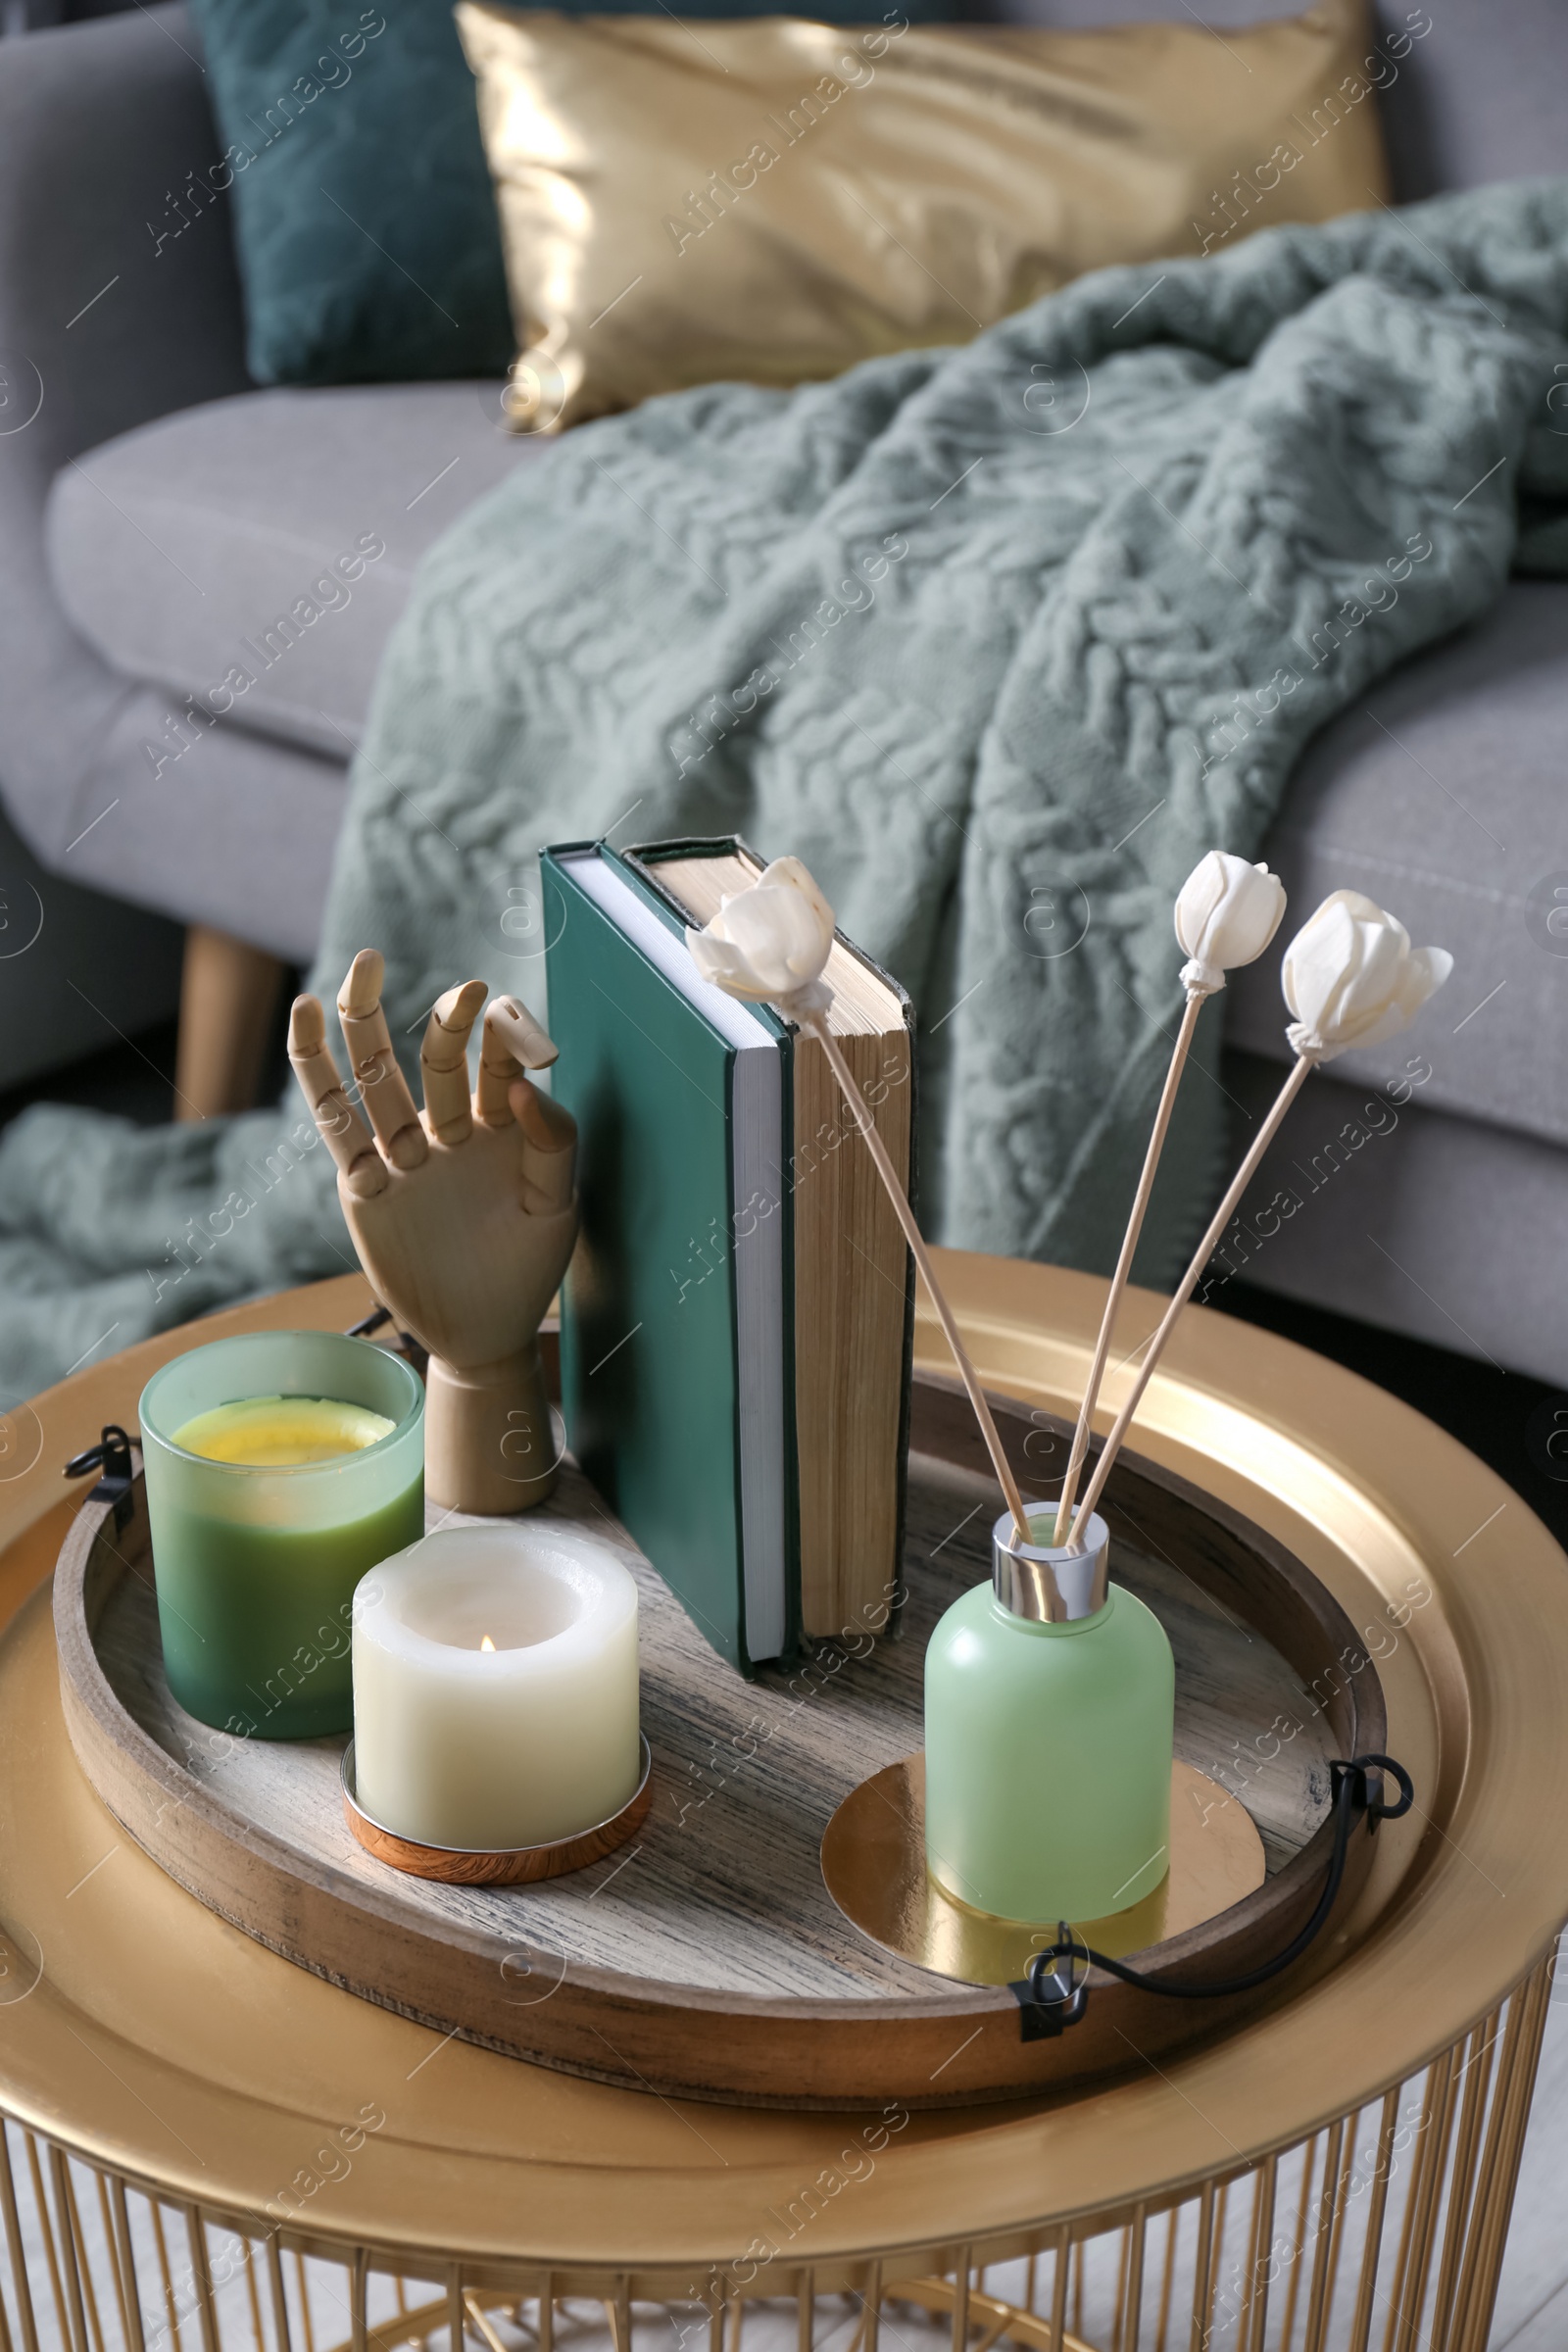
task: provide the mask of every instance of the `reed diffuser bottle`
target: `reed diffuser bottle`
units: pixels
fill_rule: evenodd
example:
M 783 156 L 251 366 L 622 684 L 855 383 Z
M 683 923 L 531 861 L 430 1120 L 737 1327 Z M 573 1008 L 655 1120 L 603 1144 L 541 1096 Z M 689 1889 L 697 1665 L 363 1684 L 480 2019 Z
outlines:
M 1086 1519 L 1080 1551 L 1051 1544 L 1054 1504 L 1028 1519 L 1035 1543 L 1023 1544 L 1008 1513 L 995 1522 L 992 1583 L 972 1588 L 948 1610 L 929 1640 L 925 1667 L 925 1798 L 927 1869 L 944 1892 L 973 1910 L 1026 1923 L 1095 1922 L 1129 1908 L 1154 1890 L 1167 1871 L 1175 1665 L 1159 1620 L 1131 1592 L 1108 1582 L 1108 1531 L 1098 1514 Z

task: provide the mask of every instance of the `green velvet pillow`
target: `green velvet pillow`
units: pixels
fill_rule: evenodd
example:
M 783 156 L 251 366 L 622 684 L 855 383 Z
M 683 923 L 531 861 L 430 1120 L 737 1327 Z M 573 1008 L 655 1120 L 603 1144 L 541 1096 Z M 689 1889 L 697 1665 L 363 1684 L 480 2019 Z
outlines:
M 259 382 L 295 384 L 505 375 L 515 349 L 495 204 L 478 129 L 474 85 L 459 43 L 449 0 L 392 0 L 363 8 L 357 0 L 190 0 L 206 53 L 209 85 L 225 152 L 206 176 L 215 193 L 231 187 L 252 373 Z M 835 0 L 826 9 L 804 11 L 840 24 L 956 14 L 943 0 Z M 686 0 L 681 15 L 719 18 L 779 13 L 777 0 Z M 662 0 L 580 0 L 572 12 L 656 10 Z
M 477 126 L 473 86 L 453 24 L 450 0 L 385 0 L 385 8 L 347 0 L 192 0 L 224 153 L 211 176 L 214 187 L 232 187 L 251 372 L 261 382 L 306 383 L 505 374 L 514 347 L 496 212 Z

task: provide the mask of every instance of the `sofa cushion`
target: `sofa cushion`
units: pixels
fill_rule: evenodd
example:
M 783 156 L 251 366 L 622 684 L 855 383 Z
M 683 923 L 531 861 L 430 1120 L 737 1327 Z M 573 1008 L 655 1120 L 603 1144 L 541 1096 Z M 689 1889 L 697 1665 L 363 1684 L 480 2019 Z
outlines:
M 231 190 L 252 372 L 260 382 L 307 384 L 450 377 L 507 368 L 514 337 L 495 210 L 476 122 L 474 90 L 455 32 L 450 0 L 397 0 L 397 6 L 339 11 L 317 0 L 192 0 L 223 151 L 219 161 L 197 168 L 151 227 L 160 251 L 205 207 Z M 884 0 L 829 0 L 828 13 L 857 21 L 880 15 Z M 750 13 L 738 0 L 683 0 L 682 15 Z M 613 0 L 615 4 L 668 16 L 665 0 Z M 942 0 L 903 0 L 910 14 L 942 13 Z
M 1406 203 L 1450 189 L 1478 187 L 1494 180 L 1557 173 L 1565 168 L 1565 141 L 1560 94 L 1568 68 L 1568 11 L 1559 0 L 1438 0 L 1430 7 L 1403 0 L 1376 0 L 1363 74 L 1376 83 L 1378 112 L 1388 148 L 1396 203 Z M 1131 18 L 1191 24 L 1199 16 L 1220 40 L 1264 19 L 1295 13 L 1300 0 L 993 0 L 986 12 L 1010 22 L 1069 26 L 1116 26 Z
M 498 384 L 457 383 L 251 393 L 170 416 L 98 448 L 56 477 L 48 514 L 48 551 L 55 586 L 72 620 L 119 671 L 169 688 L 174 722 L 185 700 L 225 720 L 346 760 L 360 736 L 378 661 L 421 555 L 461 511 L 521 464 L 549 462 L 545 445 L 503 430 Z
M 455 376 L 504 369 L 510 357 L 511 324 L 495 212 L 476 122 L 474 98 L 446 0 L 399 0 L 395 8 L 330 11 L 316 0 L 192 0 L 223 152 L 182 194 L 195 209 L 231 189 L 252 373 L 260 382 L 306 384 Z M 177 237 L 187 218 L 172 195 L 162 237 Z
M 678 15 L 601 20 L 485 0 L 459 0 L 457 26 L 478 80 L 481 129 L 496 186 L 514 313 L 528 334 L 514 381 L 531 420 L 569 423 L 687 385 L 736 379 L 773 386 L 827 379 L 872 354 L 959 342 L 1064 282 L 1105 265 L 1199 254 L 1280 221 L 1324 221 L 1385 199 L 1388 172 L 1369 84 L 1356 74 L 1370 38 L 1363 0 L 1319 0 L 1306 14 L 1236 33 L 1226 55 L 1201 24 L 1130 24 L 1104 33 L 965 24 L 879 28 L 857 36 L 789 16 L 712 24 L 698 45 Z M 1241 153 L 1263 159 L 1246 204 L 1220 205 L 1216 188 Z M 1309 135 L 1314 116 L 1334 128 L 1333 138 Z
M 1288 939 L 1332 888 L 1354 886 L 1397 914 L 1417 944 L 1439 944 L 1454 954 L 1454 972 L 1408 1042 L 1432 1066 L 1422 1102 L 1518 1131 L 1568 1144 L 1568 792 L 1563 789 L 1563 747 L 1568 738 L 1568 583 L 1512 581 L 1494 610 L 1471 627 L 1399 666 L 1308 745 L 1264 850 L 1292 896 L 1282 934 Z M 1288 1058 L 1275 954 L 1232 980 L 1227 1034 L 1232 1044 L 1278 1060 Z M 1340 1080 L 1376 1085 L 1404 1063 L 1403 1039 L 1369 1054 L 1348 1054 L 1333 1065 Z

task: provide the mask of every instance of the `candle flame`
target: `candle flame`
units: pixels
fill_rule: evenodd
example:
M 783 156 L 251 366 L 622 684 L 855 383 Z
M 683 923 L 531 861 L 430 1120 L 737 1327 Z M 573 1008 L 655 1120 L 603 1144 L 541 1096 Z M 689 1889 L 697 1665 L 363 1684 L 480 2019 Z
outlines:
M 481 1651 L 493 1652 L 496 1646 L 487 1634 L 482 1636 L 480 1646 Z

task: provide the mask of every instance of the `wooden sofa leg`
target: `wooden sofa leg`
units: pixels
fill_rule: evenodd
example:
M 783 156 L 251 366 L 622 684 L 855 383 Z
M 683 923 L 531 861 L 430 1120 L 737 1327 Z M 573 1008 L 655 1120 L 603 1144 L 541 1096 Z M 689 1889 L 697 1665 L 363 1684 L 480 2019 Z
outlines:
M 176 1063 L 176 1118 L 182 1122 L 253 1107 L 263 1060 L 286 968 L 275 956 L 215 929 L 195 924 L 187 929 L 183 959 Z

